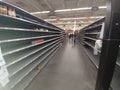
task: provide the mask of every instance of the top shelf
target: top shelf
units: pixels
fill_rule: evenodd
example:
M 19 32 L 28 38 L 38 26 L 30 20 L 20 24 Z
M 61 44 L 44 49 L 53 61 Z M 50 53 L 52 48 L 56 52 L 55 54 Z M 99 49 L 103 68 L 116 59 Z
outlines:
M 51 30 L 60 31 L 59 29 L 56 29 L 56 28 L 52 28 L 48 26 L 46 26 L 39 23 L 32 22 L 21 18 L 15 18 L 15 17 L 7 16 L 7 15 L 2 15 L 0 14 L 0 18 L 1 19 L 0 22 L 1 22 L 1 26 L 4 26 L 4 27 L 16 27 L 16 26 L 21 28 L 26 27 L 26 28 L 30 28 L 31 27 L 34 28 L 35 25 L 36 27 L 46 28 L 46 29 L 51 29 Z M 10 22 L 9 22 L 10 21 Z M 26 26 L 27 26 L 27 27 Z
M 87 28 L 83 29 L 86 30 L 93 29 L 102 27 L 102 24 L 98 24 L 98 25 L 91 26 Z
M 103 24 L 105 20 L 105 16 L 104 18 L 100 19 L 93 23 L 83 28 L 82 28 L 80 32 L 83 31 L 91 29 L 94 29 L 102 26 L 102 22 Z
M 31 25 L 30 26 L 34 25 L 33 26 L 43 27 L 41 28 L 49 29 L 55 31 L 64 32 L 64 30 L 46 21 L 45 21 L 42 19 L 32 15 L 28 12 L 18 7 L 4 1 L 0 1 L 0 4 L 7 7 L 7 8 L 11 8 L 15 9 L 16 17 L 16 18 L 5 15 L 1 15 L 0 14 L 0 19 L 4 19 L 2 18 L 1 17 L 4 17 L 8 19 L 7 21 L 9 21 L 7 22 L 9 26 L 9 24 L 14 25 L 14 24 L 17 25 L 15 24 L 19 25 L 21 25 L 19 24 L 24 22 L 24 24 L 27 24 L 23 26 L 25 26 L 28 24 L 33 24 Z M 16 19 L 16 22 L 20 22 L 18 24 L 16 23 L 13 24 L 12 20 L 11 20 L 12 18 L 14 22 Z M 4 21 L 5 20 L 0 20 L 0 21 Z M 12 22 L 9 22 L 10 20 Z M 5 24 L 4 22 L 3 26 Z

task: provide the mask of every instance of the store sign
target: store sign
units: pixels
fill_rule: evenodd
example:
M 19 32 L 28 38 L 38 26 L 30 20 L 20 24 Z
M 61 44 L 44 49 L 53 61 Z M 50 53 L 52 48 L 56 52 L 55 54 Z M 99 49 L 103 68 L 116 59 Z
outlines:
M 76 28 L 76 23 L 78 22 L 74 21 L 73 26 L 72 24 L 71 30 L 74 30 L 75 32 Z

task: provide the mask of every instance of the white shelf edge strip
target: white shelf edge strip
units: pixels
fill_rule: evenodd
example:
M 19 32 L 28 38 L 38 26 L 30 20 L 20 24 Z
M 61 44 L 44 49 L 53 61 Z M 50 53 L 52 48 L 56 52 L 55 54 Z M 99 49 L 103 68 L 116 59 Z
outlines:
M 33 37 L 21 38 L 8 40 L 1 40 L 0 43 L 13 42 L 18 41 L 29 40 L 41 38 L 45 38 L 50 37 L 59 36 L 61 35 L 49 35 L 47 36 L 43 36 Z
M 39 45 L 53 40 L 57 39 L 59 38 L 55 38 L 55 39 L 46 40 L 46 41 L 36 44 L 32 45 L 29 45 L 25 47 L 15 50 L 9 52 L 3 53 L 3 56 L 17 52 L 25 49 Z
M 27 31 L 34 32 L 38 32 L 43 33 L 41 32 L 50 33 L 60 33 L 62 32 L 50 31 L 43 31 L 30 29 L 17 28 L 13 28 L 5 27 L 0 27 L 0 30 L 4 30 L 15 31 Z

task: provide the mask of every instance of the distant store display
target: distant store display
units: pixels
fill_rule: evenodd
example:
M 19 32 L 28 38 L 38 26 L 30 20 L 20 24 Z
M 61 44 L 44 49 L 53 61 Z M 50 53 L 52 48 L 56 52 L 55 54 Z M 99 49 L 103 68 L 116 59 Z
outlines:
M 91 18 L 91 15 L 85 15 L 86 18 L 89 19 Z
M 61 18 L 57 16 L 56 19 L 56 21 L 59 21 L 60 19 Z

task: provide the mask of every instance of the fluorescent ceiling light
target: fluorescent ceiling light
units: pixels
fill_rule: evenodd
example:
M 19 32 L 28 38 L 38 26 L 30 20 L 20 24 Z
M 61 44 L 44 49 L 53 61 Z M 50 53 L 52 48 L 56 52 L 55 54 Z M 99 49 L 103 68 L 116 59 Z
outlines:
M 85 17 L 78 17 L 76 18 L 61 18 L 59 19 L 63 21 L 66 20 L 76 20 L 81 19 L 81 20 L 85 19 L 89 19 Z M 104 16 L 94 16 L 92 17 L 88 18 L 90 19 L 95 19 L 104 18 Z M 46 19 L 46 21 L 56 21 L 56 19 Z
M 62 12 L 75 11 L 80 11 L 87 10 L 91 10 L 92 7 L 82 7 L 84 8 L 79 8 L 67 9 L 56 10 L 53 12 Z M 40 12 L 33 12 L 30 14 L 38 14 L 49 13 L 51 11 L 44 11 Z M 108 7 L 104 6 L 99 6 L 99 9 L 106 9 Z
M 99 9 L 106 9 L 108 7 L 106 6 L 99 6 Z
M 79 11 L 86 10 L 90 10 L 92 8 L 90 7 L 86 7 L 84 8 L 80 8 L 68 9 L 59 10 L 55 10 L 55 12 L 61 12 L 74 11 Z
M 40 14 L 49 13 L 51 11 L 43 11 L 41 12 L 34 12 L 29 14 Z

